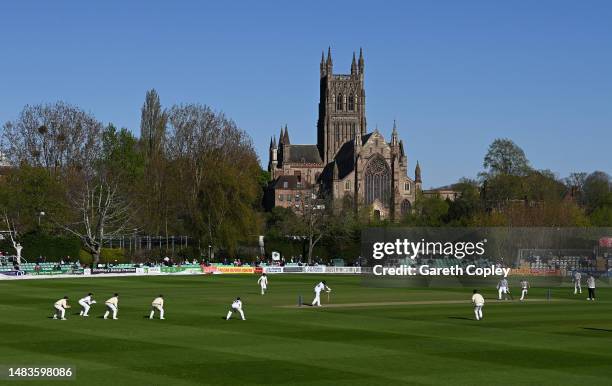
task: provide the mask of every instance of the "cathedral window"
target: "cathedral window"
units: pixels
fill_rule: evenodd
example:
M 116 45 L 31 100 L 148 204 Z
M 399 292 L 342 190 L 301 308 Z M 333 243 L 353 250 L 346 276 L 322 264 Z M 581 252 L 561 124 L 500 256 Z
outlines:
M 278 197 L 279 201 L 282 201 L 280 202 L 284 201 L 284 197 L 283 194 L 280 194 Z
M 391 174 L 389 166 L 383 158 L 379 156 L 375 156 L 368 164 L 364 173 L 365 183 L 365 200 L 368 205 L 372 204 L 377 200 L 385 205 L 388 204 L 391 192 Z
M 404 185 L 404 190 L 408 192 L 410 191 L 410 184 L 407 180 Z
M 351 190 L 351 181 L 349 180 L 348 179 L 345 183 L 345 190 Z
M 406 199 L 402 201 L 401 206 L 401 214 L 403 215 L 407 215 L 411 210 L 411 206 L 410 202 Z
M 354 97 L 355 96 L 351 95 L 348 100 L 348 110 L 350 111 L 354 111 L 355 108 Z
M 342 94 L 339 94 L 336 100 L 336 110 L 341 111 L 343 110 L 343 98 Z

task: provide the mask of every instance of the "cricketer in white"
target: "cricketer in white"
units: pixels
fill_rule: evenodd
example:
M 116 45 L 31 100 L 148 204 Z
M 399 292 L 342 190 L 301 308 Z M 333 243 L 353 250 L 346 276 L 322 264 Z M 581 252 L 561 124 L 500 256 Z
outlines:
M 504 296 L 504 300 L 508 300 L 509 285 L 507 279 L 503 278 L 499 282 L 497 286 L 498 294 L 498 300 L 502 300 L 502 293 Z
M 88 317 L 88 313 L 91 306 L 91 304 L 95 304 L 97 302 L 96 301 L 92 299 L 93 294 L 92 293 L 88 293 L 88 295 L 80 299 L 79 300 L 78 302 L 82 309 L 81 310 L 79 315 L 84 317 Z
M 153 300 L 151 309 L 149 317 L 149 319 L 153 319 L 154 318 L 155 310 L 158 310 L 160 320 L 164 320 L 164 302 L 163 295 L 160 294 L 158 297 Z
M 59 316 L 61 320 L 66 320 L 65 315 L 65 310 L 70 307 L 67 303 L 68 298 L 69 297 L 65 296 L 63 298 L 55 302 L 54 305 L 55 312 L 54 313 L 53 319 L 58 319 L 58 315 Z
M 267 289 L 268 279 L 266 274 L 264 273 L 262 273 L 258 280 L 258 284 L 260 285 L 261 289 L 261 295 L 264 295 Z
M 104 315 L 104 319 L 108 319 L 109 314 L 112 312 L 112 318 L 115 320 L 119 318 L 117 318 L 118 308 L 118 296 L 119 296 L 116 292 L 112 297 L 107 300 L 106 300 L 105 304 L 107 308 L 107 310 Z
M 244 313 L 242 309 L 242 302 L 240 298 L 241 297 L 237 297 L 232 304 L 230 309 L 227 314 L 226 319 L 227 320 L 229 320 L 234 312 L 238 312 L 241 316 L 242 320 L 246 320 L 245 317 Z
M 482 309 L 484 305 L 485 301 L 482 295 L 478 293 L 478 289 L 473 289 L 472 303 L 474 307 L 474 312 L 476 320 L 480 320 L 484 318 L 483 317 Z
M 320 299 L 320 295 L 321 291 L 325 290 L 327 292 L 331 292 L 331 288 L 327 286 L 325 281 L 318 283 L 314 288 L 315 295 L 314 299 L 312 303 L 312 306 L 321 306 Z

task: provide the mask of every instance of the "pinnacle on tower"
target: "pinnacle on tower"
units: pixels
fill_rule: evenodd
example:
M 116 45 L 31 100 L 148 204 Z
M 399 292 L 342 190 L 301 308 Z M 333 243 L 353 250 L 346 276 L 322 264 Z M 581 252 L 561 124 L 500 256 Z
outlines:
M 284 143 L 284 144 L 289 145 L 290 143 L 290 141 L 289 137 L 287 123 L 285 126 Z
M 422 182 L 421 177 L 421 171 L 418 159 L 416 164 L 415 171 L 415 181 L 416 183 L 420 183 Z
M 326 76 L 326 72 L 325 57 L 324 52 L 322 49 L 322 53 L 320 65 L 320 72 L 322 78 L 325 74 Z
M 391 142 L 392 146 L 394 146 L 398 144 L 398 134 L 397 129 L 396 122 L 394 119 L 393 126 Z
M 352 62 L 351 67 L 351 74 L 354 75 L 357 73 L 357 65 L 356 61 L 355 52 L 353 52 Z
M 364 64 L 363 51 L 361 47 L 360 46 L 359 64 L 358 63 L 359 73 L 363 74 L 364 72 Z

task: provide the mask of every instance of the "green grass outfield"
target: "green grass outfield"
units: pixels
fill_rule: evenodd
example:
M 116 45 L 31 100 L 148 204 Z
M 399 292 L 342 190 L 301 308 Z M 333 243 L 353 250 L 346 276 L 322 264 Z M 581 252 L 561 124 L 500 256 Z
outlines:
M 470 289 L 363 288 L 357 276 L 324 276 L 332 288 L 331 307 L 296 307 L 298 293 L 312 301 L 312 288 L 323 276 L 309 275 L 269 275 L 269 294 L 260 296 L 255 276 L 216 275 L 94 278 L 6 281 L 0 282 L 0 365 L 43 366 L 63 364 L 76 366 L 77 381 L 0 381 L 5 384 L 164 385 L 387 385 L 401 384 L 486 385 L 612 385 L 612 299 L 612 289 L 599 289 L 600 301 L 586 302 L 586 294 L 575 298 L 567 288 L 553 289 L 553 301 L 501 302 L 494 301 L 494 289 L 482 291 L 488 300 L 484 309 L 485 321 L 473 321 Z M 147 320 L 150 302 L 159 292 L 165 295 L 167 320 Z M 120 293 L 119 320 L 102 320 L 103 302 L 115 291 Z M 66 294 L 70 297 L 71 308 L 67 321 L 51 320 L 52 303 Z M 222 319 L 235 295 L 242 297 L 247 321 Z M 99 303 L 93 306 L 88 319 L 79 318 L 77 300 L 91 290 Z M 544 299 L 545 289 L 532 288 L 531 299 Z M 433 304 L 411 304 L 422 301 Z

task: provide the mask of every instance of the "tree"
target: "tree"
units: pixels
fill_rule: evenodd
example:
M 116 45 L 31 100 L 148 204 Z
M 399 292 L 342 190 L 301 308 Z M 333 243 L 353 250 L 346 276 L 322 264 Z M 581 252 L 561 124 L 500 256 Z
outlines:
M 5 123 L 2 135 L 2 151 L 13 165 L 27 164 L 32 166 L 41 167 L 55 175 L 68 169 L 77 170 L 91 167 L 91 161 L 97 157 L 99 151 L 101 124 L 95 118 L 78 107 L 61 102 L 57 102 L 53 104 L 26 106 L 22 111 L 17 120 Z
M 477 182 L 469 179 L 461 179 L 458 183 L 453 185 L 453 190 L 457 191 L 458 195 L 455 200 L 450 202 L 446 219 L 449 224 L 466 226 L 477 212 L 481 209 L 481 204 L 479 188 Z
M 127 229 L 130 218 L 131 206 L 121 196 L 118 190 L 119 183 L 110 183 L 103 174 L 85 182 L 82 187 L 78 187 L 70 193 L 70 200 L 75 212 L 74 221 L 67 223 L 55 223 L 60 227 L 80 239 L 85 250 L 92 255 L 92 259 L 94 266 L 99 263 L 104 239 L 121 235 Z
M 426 196 L 419 192 L 416 199 L 413 212 L 406 216 L 403 221 L 404 225 L 419 226 L 427 226 L 436 227 L 443 226 L 447 218 L 450 204 L 449 200 L 444 200 L 438 195 Z
M 599 208 L 603 208 L 612 206 L 612 181 L 610 175 L 601 171 L 596 171 L 587 176 L 584 182 L 583 188 L 584 194 L 584 199 L 588 212 L 593 212 Z
M 159 153 L 163 150 L 167 120 L 167 114 L 162 108 L 159 96 L 154 88 L 146 92 L 144 104 L 141 109 L 140 137 L 142 141 L 145 152 L 149 157 Z
M 250 137 L 231 120 L 221 113 L 217 113 L 207 106 L 196 104 L 173 106 L 169 111 L 169 122 L 167 140 L 167 154 L 169 167 L 168 178 L 168 185 L 174 187 L 167 198 L 175 203 L 174 210 L 183 221 L 186 230 L 192 233 L 195 238 L 202 241 L 204 245 L 223 246 L 230 252 L 234 250 L 238 242 L 258 234 L 260 223 L 256 210 L 260 205 L 261 191 L 259 183 L 261 168 Z
M 305 193 L 303 197 L 300 197 L 299 206 L 297 213 L 297 220 L 292 228 L 292 232 L 297 236 L 303 238 L 307 244 L 307 260 L 308 264 L 312 264 L 312 257 L 314 248 L 318 244 L 322 237 L 328 233 L 330 229 L 332 214 L 332 209 L 328 201 L 323 198 L 318 197 L 314 188 L 309 193 Z
M 104 173 L 108 178 L 120 184 L 123 191 L 130 192 L 134 190 L 136 185 L 141 182 L 145 171 L 145 162 L 143 154 L 138 150 L 138 141 L 128 129 L 124 128 L 117 130 L 114 125 L 110 124 L 104 130 L 102 134 L 102 153 L 99 161 L 100 165 L 100 172 Z
M 484 160 L 483 165 L 486 170 L 485 175 L 492 176 L 503 174 L 501 175 L 523 176 L 530 170 L 529 162 L 526 157 L 524 151 L 510 139 L 496 139 L 490 146 Z

